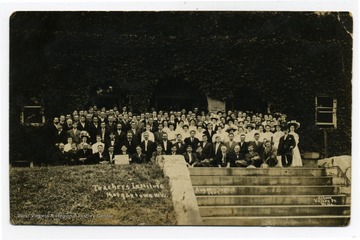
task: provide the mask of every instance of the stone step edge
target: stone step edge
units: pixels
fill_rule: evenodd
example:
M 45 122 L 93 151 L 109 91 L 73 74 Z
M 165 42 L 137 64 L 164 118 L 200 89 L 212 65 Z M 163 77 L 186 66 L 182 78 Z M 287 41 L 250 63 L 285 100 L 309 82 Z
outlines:
M 258 188 L 273 187 L 294 187 L 307 187 L 311 188 L 320 187 L 324 188 L 324 187 L 328 188 L 335 187 L 341 187 L 344 185 L 335 184 L 337 185 L 243 185 L 236 184 L 232 185 L 193 185 L 194 189 L 195 187 L 198 188 L 203 187 L 210 188 L 223 187 L 221 188 L 228 187 L 254 187 Z
M 258 197 L 256 198 L 263 197 L 313 197 L 314 195 L 305 194 L 297 195 L 291 194 L 293 195 L 283 195 L 285 194 L 277 195 L 272 194 L 266 195 L 233 195 L 225 194 L 223 195 L 198 195 L 195 197 L 200 198 L 210 198 L 229 197 Z M 324 195 L 316 195 L 314 196 L 327 197 L 347 197 L 347 195 L 343 194 L 326 195 L 326 194 Z
M 346 205 L 348 204 L 344 205 L 246 205 L 242 206 L 236 205 L 213 205 L 199 206 L 198 205 L 199 209 L 204 208 L 204 209 L 209 208 L 215 209 L 230 208 L 240 208 L 238 209 L 245 208 L 270 208 L 268 207 L 275 208 L 292 208 L 299 207 L 308 208 L 319 207 L 336 208 L 347 207 L 351 207 L 351 205 Z
M 273 218 L 280 219 L 287 219 L 291 218 L 298 219 L 305 219 L 303 218 L 310 219 L 308 218 L 313 219 L 334 218 L 351 218 L 351 216 L 349 215 L 343 215 L 339 216 L 335 215 L 323 215 L 317 216 L 319 215 L 298 216 L 294 216 L 290 215 L 288 216 L 238 216 L 226 217 L 222 216 L 216 217 L 202 217 L 203 220 L 212 219 L 235 219 L 275 219 Z
M 303 176 L 293 175 L 281 176 L 269 175 L 265 176 L 261 175 L 260 176 L 254 175 L 238 175 L 240 176 L 234 175 L 225 176 L 227 175 L 197 175 L 193 176 L 192 174 L 191 178 L 193 177 L 200 178 L 198 177 L 206 178 L 210 177 L 229 178 L 274 178 L 278 179 L 280 178 L 285 179 L 300 178 L 311 179 L 322 178 L 327 179 L 337 177 L 335 176 Z

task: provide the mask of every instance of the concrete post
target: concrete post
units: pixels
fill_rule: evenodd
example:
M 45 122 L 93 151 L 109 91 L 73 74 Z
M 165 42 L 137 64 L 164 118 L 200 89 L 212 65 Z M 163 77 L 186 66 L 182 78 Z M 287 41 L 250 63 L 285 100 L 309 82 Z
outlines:
M 170 188 L 178 225 L 202 225 L 202 220 L 200 215 L 196 197 L 194 191 L 190 177 L 190 174 L 185 161 L 184 157 L 180 155 L 173 156 L 165 156 L 161 159 L 157 159 L 157 162 L 164 171 L 165 176 L 169 177 Z

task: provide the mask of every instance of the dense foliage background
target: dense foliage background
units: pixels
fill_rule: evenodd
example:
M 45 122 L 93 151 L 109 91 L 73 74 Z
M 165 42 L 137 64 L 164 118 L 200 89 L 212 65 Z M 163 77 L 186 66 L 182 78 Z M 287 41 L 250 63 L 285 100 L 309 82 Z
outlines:
M 135 111 L 145 111 L 152 107 L 153 100 L 156 94 L 185 83 L 192 89 L 197 89 L 199 96 L 210 96 L 227 101 L 228 105 L 241 110 L 264 110 L 257 102 L 270 102 L 272 112 L 283 112 L 288 114 L 289 119 L 296 119 L 303 125 L 299 130 L 302 151 L 320 151 L 322 147 L 322 133 L 315 125 L 315 97 L 321 95 L 335 97 L 338 101 L 338 129 L 329 132 L 330 155 L 351 154 L 352 32 L 352 18 L 350 13 L 334 12 L 117 12 L 16 12 L 10 18 L 10 140 L 13 153 L 18 153 L 18 142 L 29 143 L 18 123 L 20 109 L 32 99 L 45 107 L 45 115 L 49 117 L 87 107 L 91 102 L 94 90 L 98 87 L 112 85 L 127 105 Z M 256 102 L 252 107 L 251 102 Z

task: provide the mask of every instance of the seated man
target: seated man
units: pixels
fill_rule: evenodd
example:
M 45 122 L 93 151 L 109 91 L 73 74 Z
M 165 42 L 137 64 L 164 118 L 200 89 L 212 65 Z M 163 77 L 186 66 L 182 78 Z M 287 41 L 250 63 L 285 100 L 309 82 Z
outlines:
M 137 146 L 136 149 L 136 153 L 132 155 L 132 156 L 131 160 L 132 159 L 131 163 L 140 164 L 145 163 L 147 162 L 147 158 L 146 155 L 142 153 L 142 150 L 140 146 Z
M 255 167 L 260 167 L 263 163 L 263 162 L 258 153 L 254 151 L 254 149 L 252 145 L 249 145 L 248 148 L 248 152 L 249 153 L 245 154 L 245 161 L 247 162 L 248 166 L 253 165 Z
M 163 155 L 165 155 L 165 152 L 163 152 L 162 147 L 159 143 L 156 148 L 156 151 L 152 154 L 151 161 L 153 163 L 157 162 L 160 159 L 158 158 L 163 158 Z
M 53 160 L 52 165 L 58 166 L 61 165 L 68 165 L 68 156 L 67 152 L 64 151 L 64 145 L 63 143 L 59 143 L 59 146 L 57 150 L 54 154 L 53 156 Z
M 227 151 L 227 147 L 223 145 L 221 147 L 221 153 L 215 156 L 214 161 L 214 167 L 220 167 L 218 168 L 226 167 L 228 168 L 233 165 L 232 161 L 232 157 L 231 156 Z
M 77 165 L 78 163 L 77 147 L 76 143 L 72 143 L 71 145 L 71 149 L 67 152 L 68 154 L 68 159 L 69 165 Z
M 234 147 L 234 151 L 232 155 L 232 159 L 234 163 L 234 166 L 237 167 L 245 167 L 249 166 L 247 162 L 245 160 L 245 156 L 242 155 L 240 151 L 240 147 L 241 146 L 237 145 Z
M 98 145 L 97 148 L 98 148 L 96 153 L 93 154 L 91 158 L 91 162 L 89 163 L 94 164 L 99 164 L 108 163 L 108 162 L 104 153 L 104 146 L 102 145 Z
M 278 164 L 277 155 L 277 150 L 271 146 L 271 141 L 266 141 L 265 144 L 264 151 L 263 149 L 262 155 L 261 157 L 264 163 L 265 164 L 270 167 L 273 167 L 277 165 Z
M 193 152 L 195 152 L 197 145 L 198 147 L 199 142 L 200 142 L 198 138 L 195 137 L 196 132 L 195 130 L 191 130 L 190 133 L 190 137 L 184 139 L 184 143 L 187 145 L 191 145 L 193 150 Z
M 171 151 L 169 155 L 178 155 L 177 151 L 177 147 L 174 145 L 171 147 Z
M 191 145 L 188 145 L 186 149 L 186 151 L 183 155 L 187 164 L 188 167 L 193 167 L 198 165 L 198 160 L 196 156 L 192 151 L 193 150 Z
M 109 150 L 104 153 L 105 157 L 106 160 L 110 162 L 108 163 L 114 163 L 114 159 L 115 155 L 114 146 L 112 146 L 110 145 L 107 149 Z
M 186 149 L 185 149 L 186 147 L 182 139 L 182 135 L 181 134 L 177 134 L 177 142 L 174 144 L 177 148 L 177 153 L 181 155 L 185 153 Z
M 91 158 L 92 153 L 91 146 L 89 144 L 85 143 L 83 144 L 83 148 L 78 150 L 77 153 L 77 157 L 79 165 L 80 164 L 90 164 L 91 160 L 90 158 Z
M 143 133 L 144 139 L 140 144 L 140 146 L 143 152 L 146 156 L 146 161 L 148 162 L 152 156 L 152 153 L 155 151 L 156 145 L 153 141 L 149 140 L 149 136 L 148 132 L 145 132 Z
M 101 141 L 101 137 L 102 136 L 98 135 L 96 137 L 96 144 L 95 142 L 92 146 L 92 151 L 93 155 L 95 153 L 97 153 L 98 149 L 99 144 L 100 145 L 104 148 L 105 148 L 105 144 Z

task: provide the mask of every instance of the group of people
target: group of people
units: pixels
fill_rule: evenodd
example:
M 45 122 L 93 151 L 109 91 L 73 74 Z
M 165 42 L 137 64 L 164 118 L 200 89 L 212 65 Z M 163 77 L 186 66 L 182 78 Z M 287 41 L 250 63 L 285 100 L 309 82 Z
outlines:
M 283 166 L 281 167 L 302 166 L 300 152 L 298 147 L 299 137 L 295 130 L 301 126 L 297 121 L 287 121 L 286 115 L 280 113 L 268 114 L 234 111 L 211 113 L 201 112 L 196 108 L 190 111 L 155 111 L 138 114 L 134 114 L 125 107 L 121 111 L 115 107 L 111 109 L 99 108 L 93 106 L 86 110 L 75 111 L 71 114 L 62 115 L 54 118 L 52 123 L 46 129 L 48 138 L 53 148 L 49 165 L 74 165 L 85 164 L 114 163 L 115 155 L 127 155 L 131 163 L 149 163 L 164 155 L 183 155 L 189 167 L 245 167 L 250 168 Z

